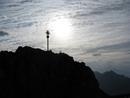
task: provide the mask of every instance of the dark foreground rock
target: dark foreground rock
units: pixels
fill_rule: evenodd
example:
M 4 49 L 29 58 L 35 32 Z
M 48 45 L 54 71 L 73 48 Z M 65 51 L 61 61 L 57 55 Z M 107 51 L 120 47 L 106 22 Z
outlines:
M 99 85 L 92 70 L 83 63 L 81 63 L 74 61 L 72 57 L 71 57 L 66 54 L 62 53 L 57 54 L 50 51 L 44 51 L 39 49 L 35 49 L 30 47 L 20 47 L 15 51 L 17 52 L 10 52 L 4 51 L 0 52 L 0 97 L 11 98 L 17 97 L 18 98 L 106 98 L 109 96 L 103 92 L 103 91 L 99 89 Z

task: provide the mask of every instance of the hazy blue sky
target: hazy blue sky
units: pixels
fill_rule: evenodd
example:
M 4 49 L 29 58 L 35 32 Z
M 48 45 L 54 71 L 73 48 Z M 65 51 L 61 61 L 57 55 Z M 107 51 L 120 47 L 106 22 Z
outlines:
M 113 70 L 119 73 L 124 74 L 130 77 L 130 18 L 130 0 L 0 0 L 0 50 L 14 50 L 20 45 L 24 46 L 27 45 L 34 47 L 38 47 L 46 50 L 46 38 L 45 31 L 48 29 L 51 33 L 50 46 L 52 50 L 57 52 L 62 51 L 68 53 L 72 56 L 77 60 L 83 61 L 94 70 L 102 72 L 108 70 Z

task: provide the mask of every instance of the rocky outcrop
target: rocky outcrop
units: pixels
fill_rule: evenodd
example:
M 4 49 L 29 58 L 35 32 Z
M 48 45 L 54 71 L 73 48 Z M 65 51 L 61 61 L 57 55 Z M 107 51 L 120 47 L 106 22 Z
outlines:
M 12 98 L 16 97 L 21 98 L 105 98 L 109 96 L 99 89 L 99 85 L 92 70 L 88 67 L 82 62 L 78 62 L 74 61 L 74 59 L 68 55 L 64 53 L 60 53 L 58 54 L 51 51 L 45 51 L 38 49 L 30 48 L 32 47 L 19 47 L 15 52 L 1 51 L 0 54 L 0 82 L 0 96 L 3 97 Z

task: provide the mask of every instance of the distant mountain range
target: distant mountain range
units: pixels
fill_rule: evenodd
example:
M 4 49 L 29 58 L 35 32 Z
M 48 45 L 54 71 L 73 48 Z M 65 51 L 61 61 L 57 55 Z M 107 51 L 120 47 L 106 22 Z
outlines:
M 96 72 L 95 71 L 95 75 L 100 85 L 100 88 L 107 93 L 111 95 L 115 95 L 126 94 L 130 93 L 130 78 L 127 77 L 123 75 L 120 75 L 113 71 L 109 71 L 107 72 L 102 73 Z

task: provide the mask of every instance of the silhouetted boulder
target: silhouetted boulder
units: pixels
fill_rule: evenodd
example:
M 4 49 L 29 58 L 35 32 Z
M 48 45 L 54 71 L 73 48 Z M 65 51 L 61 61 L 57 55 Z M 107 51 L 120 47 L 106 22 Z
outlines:
M 21 98 L 105 98 L 109 96 L 99 89 L 99 85 L 92 70 L 83 63 L 78 62 L 74 61 L 74 59 L 66 54 L 62 53 L 56 54 L 58 53 L 54 53 L 51 51 L 45 51 L 38 49 L 30 48 L 32 47 L 20 47 L 15 51 L 17 52 L 12 52 L 4 51 L 0 52 L 0 91 L 0 95 L 1 97 L 14 98 L 14 97 Z

